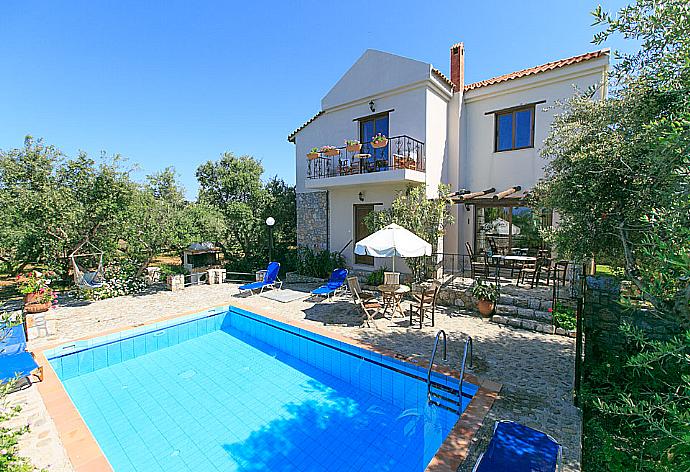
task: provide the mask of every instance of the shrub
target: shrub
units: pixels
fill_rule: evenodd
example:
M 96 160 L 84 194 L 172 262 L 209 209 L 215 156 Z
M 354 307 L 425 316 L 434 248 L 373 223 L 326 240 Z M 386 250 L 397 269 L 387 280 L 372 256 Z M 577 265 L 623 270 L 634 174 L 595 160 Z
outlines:
M 367 284 L 373 286 L 377 286 L 383 284 L 384 280 L 384 272 L 389 270 L 385 267 L 380 267 L 374 271 L 369 274 L 367 278 Z
M 621 472 L 632 471 L 647 472 L 670 472 L 690 470 L 690 436 L 688 432 L 690 415 L 690 330 L 667 341 L 654 341 L 646 339 L 640 331 L 624 325 L 622 329 L 629 341 L 626 350 L 596 362 L 587 363 L 585 367 L 585 382 L 583 390 L 584 412 L 583 470 Z
M 307 247 L 300 247 L 295 256 L 294 266 L 297 272 L 302 275 L 321 278 L 325 278 L 329 277 L 332 271 L 337 268 L 345 267 L 345 259 L 340 253 L 334 252 L 330 252 L 326 250 L 316 251 Z
M 576 316 L 575 309 L 571 307 L 567 307 L 562 305 L 556 305 L 555 309 L 552 312 L 554 322 L 556 326 L 566 330 L 571 331 L 576 329 Z
M 80 289 L 77 295 L 81 298 L 89 300 L 99 300 L 132 294 L 140 292 L 146 289 L 147 285 L 144 279 L 137 275 L 138 271 L 138 265 L 136 261 L 122 258 L 113 262 L 104 267 L 105 281 L 104 285 L 98 288 L 88 290 Z
M 170 264 L 160 264 L 159 266 L 161 278 L 162 281 L 165 281 L 169 275 L 175 275 L 186 274 L 188 273 L 185 268 L 180 265 Z

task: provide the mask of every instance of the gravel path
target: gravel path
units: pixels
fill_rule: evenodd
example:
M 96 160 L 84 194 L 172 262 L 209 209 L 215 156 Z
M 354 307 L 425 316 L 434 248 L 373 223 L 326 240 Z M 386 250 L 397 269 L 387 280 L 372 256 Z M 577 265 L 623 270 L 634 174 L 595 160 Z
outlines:
M 579 471 L 581 419 L 571 400 L 574 354 L 574 341 L 569 338 L 520 330 L 485 322 L 459 309 L 440 307 L 436 314 L 436 328 L 426 327 L 422 330 L 406 328 L 407 321 L 402 318 L 377 320 L 374 328 L 359 328 L 359 314 L 347 297 L 318 302 L 310 299 L 283 304 L 260 297 L 238 298 L 235 284 L 190 287 L 181 292 L 155 291 L 145 294 L 93 302 L 68 301 L 47 315 L 50 337 L 30 340 L 30 349 L 38 349 L 77 338 L 95 335 L 110 329 L 142 324 L 159 318 L 235 302 L 274 313 L 285 318 L 325 327 L 339 334 L 364 341 L 408 355 L 429 356 L 437 329 L 444 329 L 448 334 L 448 364 L 459 369 L 464 340 L 471 335 L 474 342 L 474 374 L 504 384 L 501 393 L 473 444 L 468 460 L 458 471 L 470 471 L 475 458 L 486 446 L 495 419 L 511 419 L 547 432 L 563 444 L 565 470 L 571 472 Z M 35 458 L 35 465 L 51 471 L 72 471 L 71 467 L 37 390 L 31 388 L 13 394 L 11 399 L 24 406 L 20 420 L 31 424 L 31 432 L 25 436 L 21 444 L 23 454 Z M 291 289 L 308 290 L 309 286 L 292 285 Z

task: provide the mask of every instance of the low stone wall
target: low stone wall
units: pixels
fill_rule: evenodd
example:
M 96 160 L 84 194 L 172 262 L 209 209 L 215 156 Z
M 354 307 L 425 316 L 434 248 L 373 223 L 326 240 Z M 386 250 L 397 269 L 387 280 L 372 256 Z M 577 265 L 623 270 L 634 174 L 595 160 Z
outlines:
M 630 288 L 619 284 L 611 278 L 599 277 L 587 277 L 583 310 L 584 330 L 586 341 L 585 350 L 586 356 L 597 358 L 607 354 L 620 352 L 626 346 L 626 339 L 620 329 L 623 324 L 628 324 L 638 328 L 644 332 L 648 338 L 660 340 L 667 339 L 681 332 L 680 326 L 675 322 L 661 318 L 649 308 L 642 306 L 628 306 L 620 302 L 633 291 Z
M 288 284 L 314 283 L 321 283 L 325 281 L 325 279 L 302 275 L 295 272 L 287 272 L 285 278 L 285 283 Z
M 473 309 L 477 306 L 469 291 L 469 287 L 457 287 L 447 286 L 440 289 L 438 296 L 438 303 L 447 306 L 455 306 L 468 309 Z

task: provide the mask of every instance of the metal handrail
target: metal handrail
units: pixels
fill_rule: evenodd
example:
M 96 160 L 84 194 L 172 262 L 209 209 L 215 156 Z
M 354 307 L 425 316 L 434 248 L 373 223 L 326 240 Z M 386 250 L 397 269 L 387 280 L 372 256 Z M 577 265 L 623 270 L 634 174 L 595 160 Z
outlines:
M 358 154 L 370 154 L 373 159 L 372 167 L 364 166 L 360 163 L 360 170 L 355 173 L 366 173 L 379 172 L 392 169 L 407 169 L 425 172 L 426 168 L 425 161 L 425 143 L 407 135 L 387 137 L 388 142 L 385 146 L 378 148 L 373 148 L 371 141 L 360 143 L 362 147 L 359 152 L 348 152 L 346 146 L 334 148 L 339 152 L 334 156 L 327 156 L 321 152 L 319 157 L 308 161 L 306 179 L 318 179 L 346 175 L 351 175 L 350 171 L 343 170 L 341 166 L 343 157 L 347 160 L 348 156 L 352 157 Z M 413 158 L 413 162 L 397 163 L 395 155 L 402 155 Z M 376 162 L 382 163 L 380 168 Z
M 459 392 L 458 391 L 459 398 L 458 413 L 460 414 L 462 410 L 462 392 L 464 377 L 466 361 L 467 361 L 468 348 L 469 346 L 470 360 L 470 368 L 474 367 L 473 366 L 473 343 L 472 338 L 468 336 L 467 341 L 466 339 L 464 350 L 461 367 L 460 375 Z
M 436 335 L 427 373 L 427 396 L 429 401 L 431 397 L 431 374 L 435 357 L 437 351 L 439 339 L 440 335 L 443 334 L 443 360 L 447 360 L 447 338 L 446 334 L 444 330 L 439 330 Z

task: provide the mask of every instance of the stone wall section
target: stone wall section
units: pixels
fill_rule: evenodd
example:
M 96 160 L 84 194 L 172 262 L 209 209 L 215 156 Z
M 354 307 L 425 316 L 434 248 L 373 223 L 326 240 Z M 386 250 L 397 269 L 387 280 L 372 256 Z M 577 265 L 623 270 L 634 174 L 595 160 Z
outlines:
M 662 340 L 667 339 L 681 332 L 680 326 L 674 322 L 660 317 L 642 303 L 636 303 L 634 299 L 632 303 L 623 303 L 625 299 L 635 295 L 631 287 L 624 283 L 622 286 L 612 280 L 601 277 L 587 277 L 583 311 L 584 331 L 586 339 L 585 350 L 586 356 L 597 358 L 607 354 L 617 354 L 626 346 L 626 340 L 620 328 L 623 324 L 628 324 L 638 328 L 650 339 Z
M 317 191 L 319 192 L 296 193 L 297 219 L 297 242 L 298 246 L 308 247 L 315 250 L 329 250 L 328 217 L 328 191 Z

